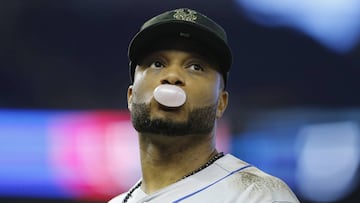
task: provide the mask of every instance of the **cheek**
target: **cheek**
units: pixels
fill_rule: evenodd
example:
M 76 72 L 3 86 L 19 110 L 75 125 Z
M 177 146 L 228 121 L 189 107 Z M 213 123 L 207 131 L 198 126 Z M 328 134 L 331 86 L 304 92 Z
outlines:
M 196 88 L 196 90 L 192 91 L 191 95 L 189 95 L 189 102 L 197 106 L 206 106 L 216 104 L 219 96 L 219 89 L 217 86 L 209 85 L 205 86 L 205 85 L 200 88 Z
M 203 102 L 209 104 L 213 105 L 213 104 L 217 103 L 218 98 L 218 94 L 217 91 L 211 90 L 209 90 L 209 93 L 205 95 L 200 96 L 205 99 L 204 100 Z
M 144 103 L 150 103 L 151 99 L 152 99 L 153 95 L 152 91 L 148 90 L 134 90 L 133 95 L 132 102 L 135 103 L 139 104 Z
M 135 103 L 146 103 L 146 104 L 150 103 L 153 98 L 153 92 L 155 88 L 159 85 L 159 77 L 160 76 L 156 75 L 156 71 L 154 71 L 151 69 L 147 68 L 143 68 L 139 66 L 138 65 L 135 71 L 133 87 L 133 95 L 132 102 Z
M 146 80 L 141 80 L 143 81 L 137 80 L 139 81 L 134 81 L 133 85 L 132 96 L 132 102 L 135 103 L 150 103 L 151 100 L 153 96 L 153 91 L 154 89 L 151 84 L 146 83 Z

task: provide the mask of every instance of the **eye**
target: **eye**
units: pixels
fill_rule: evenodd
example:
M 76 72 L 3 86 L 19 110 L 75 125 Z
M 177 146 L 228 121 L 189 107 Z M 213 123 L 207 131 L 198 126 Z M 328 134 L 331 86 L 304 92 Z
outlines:
M 154 61 L 151 63 L 150 63 L 149 67 L 154 68 L 163 68 L 164 66 L 164 65 L 161 61 L 157 60 L 155 61 Z
M 198 64 L 191 64 L 189 67 L 189 69 L 196 71 L 204 71 L 204 67 L 202 65 Z

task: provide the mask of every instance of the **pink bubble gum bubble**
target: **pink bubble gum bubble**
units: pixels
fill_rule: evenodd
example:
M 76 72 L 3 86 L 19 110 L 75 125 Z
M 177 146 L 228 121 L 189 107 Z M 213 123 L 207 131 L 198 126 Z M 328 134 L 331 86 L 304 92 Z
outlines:
M 179 87 L 174 85 L 164 84 L 165 85 L 161 85 L 156 88 L 155 89 L 153 93 L 156 101 L 161 104 L 168 107 L 179 107 L 183 105 L 185 103 L 186 99 L 186 95 L 182 88 Z

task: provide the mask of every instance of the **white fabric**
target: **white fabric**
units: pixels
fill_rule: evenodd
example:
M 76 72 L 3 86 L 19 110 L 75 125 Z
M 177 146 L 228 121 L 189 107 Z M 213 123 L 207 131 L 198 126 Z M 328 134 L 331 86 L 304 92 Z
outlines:
M 221 203 L 299 203 L 299 201 L 287 185 L 281 180 L 273 176 L 269 175 L 241 160 L 229 154 L 227 154 L 208 167 L 197 173 L 191 176 L 166 187 L 150 195 L 145 194 L 140 188 L 136 189 L 127 203 L 143 203 L 147 202 L 156 203 L 179 203 L 198 203 L 202 202 Z M 109 201 L 109 203 L 122 203 L 123 199 L 127 193 L 123 193 Z

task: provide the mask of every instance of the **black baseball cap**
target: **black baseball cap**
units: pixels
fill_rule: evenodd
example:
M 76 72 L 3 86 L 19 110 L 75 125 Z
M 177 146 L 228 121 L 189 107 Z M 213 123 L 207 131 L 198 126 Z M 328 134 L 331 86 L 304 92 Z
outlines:
M 128 48 L 128 56 L 130 63 L 130 75 L 132 82 L 134 79 L 134 75 L 135 69 L 141 57 L 151 44 L 159 40 L 169 37 L 176 38 L 176 37 L 189 39 L 201 44 L 214 56 L 219 65 L 219 71 L 223 77 L 225 86 L 226 86 L 228 74 L 232 63 L 232 57 L 231 50 L 227 43 L 227 36 L 225 30 L 219 25 L 211 19 L 197 11 L 186 8 L 181 8 L 165 12 L 152 18 L 144 23 L 137 34 L 132 39 Z

